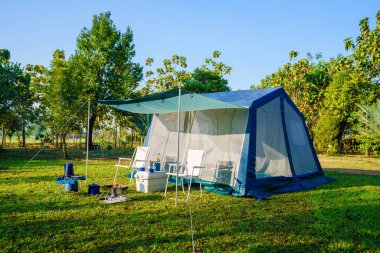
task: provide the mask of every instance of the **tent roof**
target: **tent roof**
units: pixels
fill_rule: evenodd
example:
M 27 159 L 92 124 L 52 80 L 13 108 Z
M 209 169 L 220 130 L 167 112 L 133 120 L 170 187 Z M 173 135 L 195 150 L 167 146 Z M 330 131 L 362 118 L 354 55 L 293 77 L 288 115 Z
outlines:
M 241 106 L 244 107 L 251 107 L 252 103 L 276 91 L 282 90 L 281 86 L 276 88 L 265 88 L 254 90 L 243 90 L 224 92 L 220 92 L 201 94 L 204 96 L 222 101 L 228 103 Z
M 253 102 L 273 92 L 283 88 L 267 88 L 263 89 L 223 92 L 200 94 L 196 94 L 183 90 L 181 94 L 181 111 L 192 111 L 212 109 L 237 108 L 249 108 Z M 120 100 L 102 100 L 97 102 L 107 105 L 117 109 L 128 111 L 135 113 L 146 114 L 177 112 L 178 110 L 178 90 L 173 90 L 171 91 L 154 94 L 134 99 Z

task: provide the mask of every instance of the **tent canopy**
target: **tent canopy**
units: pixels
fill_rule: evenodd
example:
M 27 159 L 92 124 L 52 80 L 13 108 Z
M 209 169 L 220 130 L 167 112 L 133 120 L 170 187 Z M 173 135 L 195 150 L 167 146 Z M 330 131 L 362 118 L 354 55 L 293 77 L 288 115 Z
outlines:
M 253 196 L 261 199 L 278 193 L 305 190 L 334 180 L 324 176 L 302 114 L 283 89 L 279 87 L 254 90 L 249 90 L 222 92 L 203 94 L 195 94 L 185 91 L 179 96 L 179 91 L 175 90 L 134 99 L 98 102 L 119 109 L 141 114 L 154 114 L 146 140 L 146 144 L 150 149 L 150 156 L 148 160 L 154 160 L 156 155 L 160 155 L 164 166 L 171 161 L 181 162 L 189 149 L 206 151 L 205 166 L 201 179 L 208 182 L 213 186 L 223 185 L 228 187 L 226 193 L 236 196 Z M 182 99 L 180 113 L 178 103 Z
M 101 104 L 109 105 L 114 108 L 140 114 L 148 114 L 169 113 L 178 111 L 178 98 L 179 90 L 172 90 L 166 92 L 149 95 L 140 98 L 123 100 L 105 100 L 97 101 Z M 181 91 L 181 111 L 193 111 L 213 109 L 238 108 L 247 108 L 247 106 L 226 102 L 206 95 L 195 94 L 184 90 Z

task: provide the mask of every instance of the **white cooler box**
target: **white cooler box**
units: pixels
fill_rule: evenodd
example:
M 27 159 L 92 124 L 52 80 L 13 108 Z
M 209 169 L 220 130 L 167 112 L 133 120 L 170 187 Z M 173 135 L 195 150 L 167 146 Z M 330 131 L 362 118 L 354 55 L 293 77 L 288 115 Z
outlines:
M 150 192 L 163 191 L 165 190 L 165 188 L 167 176 L 165 171 L 155 171 L 152 173 L 150 173 L 146 171 L 138 171 L 136 175 L 136 190 L 140 192 L 144 192 L 146 193 Z

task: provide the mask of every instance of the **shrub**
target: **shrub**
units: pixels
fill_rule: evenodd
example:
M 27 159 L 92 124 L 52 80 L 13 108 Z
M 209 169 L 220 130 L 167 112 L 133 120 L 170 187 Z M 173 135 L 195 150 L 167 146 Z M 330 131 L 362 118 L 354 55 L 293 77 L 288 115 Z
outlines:
M 316 126 L 315 137 L 315 141 L 316 149 L 320 152 L 326 152 L 332 155 L 337 153 L 339 145 L 338 146 L 339 140 L 339 125 L 340 121 L 338 117 L 332 114 L 332 113 L 328 111 L 323 115 L 321 115 L 317 122 Z

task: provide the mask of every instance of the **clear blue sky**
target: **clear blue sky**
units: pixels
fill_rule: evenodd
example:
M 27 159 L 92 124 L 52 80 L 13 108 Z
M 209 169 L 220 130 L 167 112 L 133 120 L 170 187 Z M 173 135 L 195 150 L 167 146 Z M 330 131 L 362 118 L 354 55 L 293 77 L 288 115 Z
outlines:
M 289 50 L 299 51 L 301 57 L 305 57 L 307 52 L 314 54 L 321 52 L 325 60 L 344 52 L 343 40 L 348 37 L 355 37 L 359 34 L 358 21 L 369 16 L 372 29 L 375 25 L 375 14 L 380 8 L 380 0 L 316 0 L 312 1 L 300 0 L 237 1 L 225 0 L 199 0 L 195 1 L 153 0 L 126 1 L 106 0 L 55 0 L 37 1 L 1 0 L 0 5 L 0 48 L 5 48 L 11 51 L 11 60 L 23 64 L 42 64 L 49 67 L 52 54 L 55 49 L 64 49 L 69 56 L 75 51 L 77 37 L 83 27 L 91 27 L 92 15 L 111 10 L 113 20 L 119 30 L 124 31 L 128 25 L 133 29 L 136 48 L 136 61 L 144 65 L 146 57 L 154 57 L 156 64 L 176 53 L 187 57 L 190 70 L 201 65 L 206 57 L 210 57 L 214 50 L 220 50 L 222 54 L 221 60 L 233 68 L 232 76 L 228 77 L 230 86 L 234 89 L 248 89 L 250 85 L 259 83 L 262 78 L 275 71 L 288 61 Z

